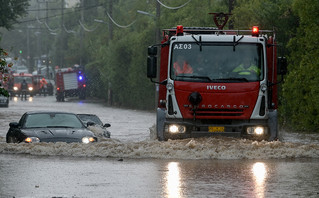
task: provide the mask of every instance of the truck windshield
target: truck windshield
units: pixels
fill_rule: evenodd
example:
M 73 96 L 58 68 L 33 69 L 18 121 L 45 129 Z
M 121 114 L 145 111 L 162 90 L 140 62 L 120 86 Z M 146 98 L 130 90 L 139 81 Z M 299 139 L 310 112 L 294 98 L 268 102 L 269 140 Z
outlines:
M 264 78 L 263 61 L 264 61 L 263 54 L 263 48 L 261 44 L 240 43 L 234 47 L 232 43 L 202 43 L 201 47 L 195 43 L 174 43 L 172 46 L 170 75 L 171 79 L 179 81 L 211 82 L 248 82 L 259 81 Z
M 30 84 L 32 83 L 32 77 L 24 76 L 18 76 L 14 77 L 14 83 L 22 83 L 24 79 L 25 80 L 26 80 L 27 83 Z

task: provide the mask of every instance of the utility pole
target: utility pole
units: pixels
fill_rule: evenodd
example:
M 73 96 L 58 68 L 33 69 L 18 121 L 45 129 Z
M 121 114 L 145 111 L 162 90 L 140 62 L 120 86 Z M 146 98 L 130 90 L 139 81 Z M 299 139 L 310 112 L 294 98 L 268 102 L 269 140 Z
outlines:
M 46 75 L 47 79 L 50 79 L 49 70 L 49 47 L 48 42 L 49 38 L 49 34 L 48 33 L 46 44 L 46 72 L 47 70 Z M 46 0 L 46 24 L 48 24 L 48 2 L 49 4 L 48 0 Z
M 60 43 L 61 41 L 60 46 L 61 47 L 60 54 L 60 67 L 62 68 L 64 64 L 64 41 L 63 43 L 64 39 L 64 4 L 65 4 L 64 0 L 61 0 L 61 31 L 60 40 L 61 38 Z
M 229 6 L 228 4 L 229 10 L 229 14 L 232 14 L 232 11 L 234 7 L 234 4 L 235 0 L 229 0 Z M 234 29 L 234 25 L 232 20 L 229 20 L 229 29 Z
M 160 35 L 160 5 L 158 1 L 156 1 L 156 25 L 155 29 L 156 33 L 156 39 L 155 43 L 157 44 L 160 43 L 161 40 Z M 155 108 L 156 110 L 158 106 L 159 90 L 159 84 L 155 83 Z M 159 83 L 160 79 L 160 66 L 159 59 L 157 59 L 157 80 Z M 159 54 L 159 50 L 160 50 L 159 48 L 157 54 Z
M 79 65 L 82 66 L 82 63 L 83 59 L 82 61 L 83 47 L 83 42 L 84 32 L 82 27 L 80 30 L 80 56 Z M 81 10 L 81 22 L 85 21 L 84 20 L 84 0 L 81 0 L 80 4 Z
M 108 90 L 107 88 L 108 92 L 107 101 L 109 106 L 111 106 L 113 101 L 112 98 L 112 86 L 110 80 L 108 83 Z M 113 38 L 113 24 L 109 18 L 108 26 L 109 32 L 109 37 L 108 41 L 112 40 Z M 109 0 L 108 9 L 107 7 L 107 11 L 109 14 L 111 18 L 112 16 L 113 4 L 113 0 Z
M 108 29 L 109 27 L 109 40 L 112 40 L 113 38 L 113 24 L 110 20 L 109 18 Z M 113 7 L 113 0 L 109 0 L 108 11 L 109 15 L 112 17 L 113 17 L 112 15 L 113 11 L 112 13 Z

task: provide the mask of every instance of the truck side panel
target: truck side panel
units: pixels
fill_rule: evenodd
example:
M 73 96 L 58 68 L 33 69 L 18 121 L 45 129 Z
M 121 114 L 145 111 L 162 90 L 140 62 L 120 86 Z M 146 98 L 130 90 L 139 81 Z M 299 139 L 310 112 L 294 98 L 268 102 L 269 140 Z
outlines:
M 267 50 L 267 60 L 268 66 L 267 64 L 268 70 L 268 81 L 273 84 L 277 83 L 277 58 L 276 60 L 277 54 L 276 44 L 274 41 L 273 37 L 270 37 L 268 40 L 268 44 L 272 45 L 272 47 L 268 47 Z M 270 86 L 269 94 L 269 102 L 270 104 L 268 105 L 270 109 L 277 109 L 278 105 L 277 84 L 272 86 Z
M 77 89 L 78 87 L 77 73 L 75 72 L 71 73 L 65 73 L 63 74 L 64 90 L 68 90 Z

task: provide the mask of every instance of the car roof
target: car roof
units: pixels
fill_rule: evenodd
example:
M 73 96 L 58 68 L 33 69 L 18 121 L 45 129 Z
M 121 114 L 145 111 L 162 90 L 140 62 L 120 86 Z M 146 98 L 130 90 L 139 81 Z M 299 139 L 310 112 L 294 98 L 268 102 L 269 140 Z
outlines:
M 59 113 L 62 114 L 60 113 L 65 114 L 70 114 L 77 115 L 74 113 L 69 112 L 57 111 L 27 111 L 29 112 L 25 112 L 25 114 L 34 114 L 49 113 Z
M 81 115 L 94 116 L 98 116 L 95 114 L 85 114 L 81 113 L 76 115 Z

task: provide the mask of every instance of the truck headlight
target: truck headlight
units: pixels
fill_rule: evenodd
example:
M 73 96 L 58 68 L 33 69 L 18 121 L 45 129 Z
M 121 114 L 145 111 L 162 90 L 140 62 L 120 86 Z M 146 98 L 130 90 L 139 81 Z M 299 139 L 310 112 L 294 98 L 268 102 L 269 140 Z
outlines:
M 182 125 L 172 124 L 168 126 L 168 132 L 171 133 L 185 133 L 186 131 L 186 127 Z
M 16 87 L 13 87 L 13 90 L 16 91 L 18 90 L 18 87 L 14 86 Z
M 252 127 L 247 127 L 247 134 L 253 135 L 257 135 L 260 136 L 266 134 L 267 130 L 265 127 L 261 126 L 256 126 Z
M 33 87 L 29 87 L 28 90 L 31 91 L 33 90 Z

